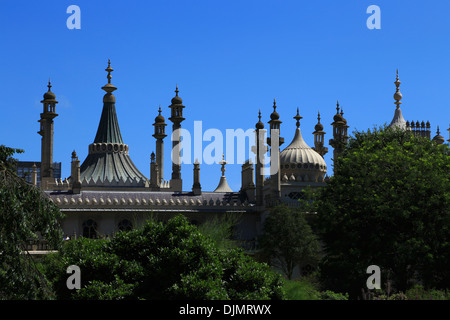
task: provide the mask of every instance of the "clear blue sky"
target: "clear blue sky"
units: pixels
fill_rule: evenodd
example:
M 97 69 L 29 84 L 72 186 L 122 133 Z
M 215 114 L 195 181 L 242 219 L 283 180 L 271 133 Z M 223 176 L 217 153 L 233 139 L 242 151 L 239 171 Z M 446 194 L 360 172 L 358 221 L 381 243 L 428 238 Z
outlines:
M 42 109 L 41 102 L 49 76 L 58 101 L 54 140 L 54 161 L 62 162 L 64 178 L 70 176 L 70 154 L 75 148 L 82 162 L 87 155 L 89 144 L 93 142 L 102 110 L 103 85 L 107 82 L 105 69 L 109 57 L 114 69 L 112 82 L 116 87 L 116 108 L 123 139 L 130 147 L 131 158 L 143 174 L 149 176 L 149 154 L 156 149 L 152 126 L 160 103 L 165 117 L 169 117 L 169 106 L 177 82 L 185 105 L 183 128 L 192 130 L 194 121 L 203 120 L 203 130 L 214 128 L 221 130 L 254 128 L 259 108 L 267 127 L 274 97 L 283 123 L 281 133 L 288 145 L 294 135 L 296 107 L 300 108 L 302 132 L 307 143 L 313 147 L 313 133 L 319 109 L 326 133 L 327 146 L 332 132 L 331 124 L 338 98 L 343 108 L 351 130 L 362 130 L 391 121 L 394 113 L 395 71 L 399 69 L 403 98 L 402 110 L 406 120 L 431 121 L 433 137 L 438 124 L 447 140 L 450 120 L 449 102 L 450 88 L 450 1 L 341 1 L 331 0 L 311 1 L 217 0 L 107 1 L 52 1 L 3 1 L 0 5 L 0 85 L 1 91 L 0 144 L 26 150 L 19 160 L 40 161 L 39 115 Z M 218 185 L 221 165 L 201 165 L 201 181 L 203 190 L 212 190 Z M 367 7 L 374 4 L 381 8 L 381 30 L 370 30 L 366 27 Z M 73 4 L 81 8 L 81 30 L 70 30 L 66 27 L 67 7 Z M 241 164 L 227 165 L 227 177 L 230 187 L 237 192 L 241 187 Z M 185 191 L 192 188 L 192 165 L 182 165 L 182 175 Z M 171 179 L 170 144 L 169 137 L 165 141 L 165 179 Z M 331 172 L 332 147 L 325 158 Z

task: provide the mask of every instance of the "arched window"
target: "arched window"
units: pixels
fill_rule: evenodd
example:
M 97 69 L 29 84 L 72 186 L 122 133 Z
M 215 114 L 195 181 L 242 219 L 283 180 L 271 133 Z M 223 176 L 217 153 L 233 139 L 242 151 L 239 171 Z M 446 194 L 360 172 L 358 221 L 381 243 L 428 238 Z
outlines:
M 84 221 L 82 226 L 83 230 L 83 237 L 90 238 L 97 238 L 97 224 L 94 220 L 90 219 L 86 221 Z
M 129 220 L 125 219 L 124 219 L 119 222 L 118 227 L 119 231 L 131 231 L 133 228 L 132 224 Z

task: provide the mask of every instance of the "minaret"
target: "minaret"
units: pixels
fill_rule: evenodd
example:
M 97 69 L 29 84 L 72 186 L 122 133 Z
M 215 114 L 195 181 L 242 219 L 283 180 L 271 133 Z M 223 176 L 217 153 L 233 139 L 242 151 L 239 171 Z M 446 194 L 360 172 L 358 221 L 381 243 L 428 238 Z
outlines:
M 200 195 L 201 193 L 200 174 L 200 164 L 197 158 L 194 163 L 193 176 L 193 184 L 192 191 L 194 195 Z
M 163 139 L 167 136 L 165 133 L 165 125 L 166 127 L 165 118 L 161 114 L 161 107 L 160 105 L 158 110 L 159 114 L 155 119 L 155 123 L 153 124 L 154 128 L 154 132 L 153 136 L 156 140 L 156 162 L 158 166 L 158 174 L 156 178 L 157 186 L 161 184 L 163 180 L 163 160 L 164 144 Z
M 42 136 L 41 143 L 41 155 L 40 186 L 42 190 L 48 189 L 48 184 L 53 182 L 53 145 L 54 123 L 53 119 L 58 116 L 55 112 L 55 106 L 59 102 L 55 100 L 55 94 L 51 90 L 52 85 L 49 78 L 48 91 L 44 94 L 42 102 L 43 104 L 43 113 L 40 114 L 40 130 L 38 133 Z
M 158 190 L 160 185 L 160 182 L 157 180 L 159 175 L 159 170 L 158 165 L 155 159 L 155 154 L 156 153 L 152 152 L 150 158 L 151 159 L 150 166 L 150 188 L 152 188 L 152 190 Z
M 259 109 L 258 119 L 260 120 L 255 124 L 256 132 L 256 144 L 253 148 L 253 152 L 256 154 L 255 169 L 256 199 L 256 205 L 263 205 L 263 191 L 265 174 L 264 171 L 264 164 L 265 166 L 264 157 L 265 153 L 268 151 L 268 147 L 264 143 L 264 138 L 266 130 L 264 130 L 264 124 L 261 120 L 261 112 Z
M 343 111 L 339 112 L 339 101 L 337 101 L 337 106 L 336 108 L 337 112 L 333 118 L 334 122 L 331 124 L 333 127 L 333 139 L 329 140 L 329 144 L 334 148 L 333 153 L 333 161 L 335 162 L 338 157 L 342 154 L 345 146 L 348 140 L 347 131 L 348 127 L 347 122 L 343 117 Z
M 75 151 L 75 149 L 72 153 L 71 170 L 71 182 L 72 192 L 76 194 L 79 194 L 81 189 L 80 172 L 80 162 Z
M 268 122 L 270 126 L 270 136 L 267 140 L 268 144 L 271 148 L 270 149 L 270 173 L 272 182 L 271 183 L 271 193 L 269 197 L 271 201 L 278 202 L 281 197 L 281 185 L 280 162 L 280 147 L 284 142 L 284 138 L 280 137 L 280 126 L 282 122 L 279 119 L 279 115 L 276 111 L 276 102 L 274 98 L 273 106 L 274 110 L 270 116 L 271 120 Z
M 178 87 L 177 85 L 175 91 L 176 95 L 171 101 L 171 105 L 168 107 L 171 108 L 171 117 L 168 119 L 173 123 L 172 130 L 172 178 L 170 184 L 172 191 L 178 192 L 182 192 L 181 166 L 181 131 L 180 133 L 181 126 L 181 122 L 186 119 L 183 116 L 183 108 L 185 107 L 182 103 L 182 99 L 178 95 Z
M 324 137 L 325 133 L 323 130 L 323 126 L 320 122 L 320 112 L 318 112 L 318 122 L 315 127 L 315 131 L 313 132 L 314 138 L 314 148 L 311 149 L 313 149 L 317 152 L 323 157 L 328 152 L 328 148 L 324 146 Z

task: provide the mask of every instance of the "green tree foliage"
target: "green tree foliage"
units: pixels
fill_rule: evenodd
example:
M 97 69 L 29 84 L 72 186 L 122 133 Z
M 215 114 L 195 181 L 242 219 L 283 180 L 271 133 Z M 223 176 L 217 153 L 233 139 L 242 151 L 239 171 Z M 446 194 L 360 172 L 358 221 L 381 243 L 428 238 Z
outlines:
M 27 253 L 25 245 L 26 241 L 32 239 L 37 239 L 38 234 L 52 246 L 56 248 L 62 239 L 62 231 L 59 224 L 62 215 L 57 207 L 35 187 L 28 184 L 16 175 L 16 161 L 12 156 L 16 153 L 22 153 L 23 150 L 6 147 L 2 145 L 0 149 L 0 299 L 30 299 L 48 297 L 52 294 L 47 288 L 45 279 L 36 267 L 33 260 Z
M 228 214 L 224 216 L 212 218 L 205 221 L 198 226 L 199 231 L 206 236 L 212 240 L 218 248 L 223 249 L 229 249 L 238 247 L 238 243 L 235 239 L 234 231 L 234 227 L 239 223 L 240 219 L 240 214 Z
M 266 217 L 263 228 L 263 233 L 259 240 L 259 246 L 263 253 L 268 259 L 271 265 L 281 269 L 288 279 L 292 278 L 293 271 L 296 266 L 315 265 L 319 259 L 320 245 L 316 236 L 313 232 L 305 217 L 306 213 L 302 212 L 297 208 L 291 208 L 284 205 L 280 205 L 270 209 L 270 214 Z
M 344 155 L 335 162 L 334 175 L 315 201 L 317 212 L 317 227 L 326 246 L 326 255 L 321 264 L 322 279 L 326 287 L 335 291 L 348 292 L 353 296 L 358 295 L 365 286 L 368 275 L 366 271 L 369 265 L 378 265 L 382 272 L 382 283 L 391 280 L 395 288 L 403 292 L 419 279 L 427 287 L 450 288 L 450 153 L 447 145 L 437 145 L 428 139 L 414 136 L 408 132 L 384 127 L 364 132 L 356 132 L 350 139 Z
M 284 297 L 283 284 L 281 277 L 269 270 L 269 266 L 254 261 L 238 249 L 219 249 L 212 240 L 205 236 L 183 216 L 179 215 L 165 223 L 148 220 L 141 229 L 118 233 L 113 239 L 82 239 L 68 241 L 59 253 L 49 257 L 44 264 L 48 278 L 52 280 L 58 299 L 153 299 L 280 299 Z M 69 265 L 77 265 L 81 271 L 81 290 L 68 290 L 66 286 L 67 275 L 65 271 Z

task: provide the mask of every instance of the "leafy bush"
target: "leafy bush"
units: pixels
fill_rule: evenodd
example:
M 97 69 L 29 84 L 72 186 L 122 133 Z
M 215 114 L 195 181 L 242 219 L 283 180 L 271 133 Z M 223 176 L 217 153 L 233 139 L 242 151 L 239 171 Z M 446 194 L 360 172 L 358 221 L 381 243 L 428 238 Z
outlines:
M 226 250 L 217 248 L 212 240 L 205 236 L 183 216 L 179 215 L 166 223 L 149 221 L 144 225 L 142 229 L 119 233 L 112 239 L 82 239 L 68 241 L 59 254 L 47 258 L 46 273 L 51 280 L 60 299 L 177 299 L 284 299 L 283 283 L 281 276 L 272 272 L 266 264 L 257 263 L 247 256 L 239 249 Z M 68 265 L 76 265 L 80 267 L 82 288 L 75 292 L 68 290 L 66 286 L 67 275 L 65 271 Z
M 348 300 L 348 297 L 349 299 L 347 292 L 346 294 L 338 293 L 328 290 L 327 290 L 320 293 L 320 299 L 323 300 Z
M 287 300 L 320 300 L 320 293 L 309 281 L 301 280 L 287 280 L 284 287 L 286 294 Z

